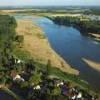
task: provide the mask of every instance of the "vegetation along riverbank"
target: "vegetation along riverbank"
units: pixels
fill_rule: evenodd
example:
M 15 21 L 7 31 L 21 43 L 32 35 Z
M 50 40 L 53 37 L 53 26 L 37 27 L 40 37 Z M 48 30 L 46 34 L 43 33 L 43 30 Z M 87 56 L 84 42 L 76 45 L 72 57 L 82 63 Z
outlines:
M 25 100 L 34 100 L 44 98 L 44 100 L 64 100 L 68 99 L 69 100 L 73 98 L 93 99 L 91 98 L 97 99 L 99 96 L 99 94 L 89 86 L 89 84 L 79 78 L 78 73 L 80 72 L 76 71 L 78 70 L 72 69 L 70 65 L 64 62 L 64 60 L 55 53 L 50 46 L 50 45 L 47 40 L 47 39 L 44 35 L 41 28 L 37 26 L 30 20 L 17 20 L 16 22 L 15 18 L 8 15 L 0 15 L 0 66 L 0 85 L 2 89 L 6 88 L 6 92 L 8 88 L 10 90 L 13 92 L 8 91 L 9 95 L 13 94 L 13 96 L 17 98 L 14 99 Z
M 64 15 L 66 16 L 61 16 L 57 15 L 59 16 L 50 16 L 46 18 L 50 18 L 54 23 L 61 25 L 71 26 L 74 27 L 80 31 L 80 33 L 86 36 L 88 36 L 94 38 L 94 39 L 99 41 L 100 39 L 100 21 L 94 20 L 91 19 L 86 17 L 87 16 L 81 16 L 83 15 L 79 16 L 80 15 L 76 16 L 74 16 L 68 15 L 70 16 L 66 15 L 68 16 Z

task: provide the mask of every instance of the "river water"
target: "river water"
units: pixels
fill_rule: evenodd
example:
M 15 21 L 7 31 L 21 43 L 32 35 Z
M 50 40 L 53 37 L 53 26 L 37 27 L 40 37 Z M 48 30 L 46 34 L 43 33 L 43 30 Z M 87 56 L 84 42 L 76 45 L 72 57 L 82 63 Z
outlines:
M 100 63 L 100 43 L 95 41 L 94 40 L 84 36 L 80 34 L 80 32 L 76 29 L 72 27 L 62 26 L 54 24 L 52 21 L 44 17 L 36 17 L 30 16 L 16 15 L 15 18 L 18 19 L 30 19 L 34 21 L 38 26 L 42 28 L 50 43 L 52 48 L 66 61 L 74 68 L 80 71 L 80 77 L 88 82 L 89 82 L 89 84 L 95 88 L 100 90 L 100 72 L 93 69 L 85 63 L 82 59 L 83 58 L 87 59 Z

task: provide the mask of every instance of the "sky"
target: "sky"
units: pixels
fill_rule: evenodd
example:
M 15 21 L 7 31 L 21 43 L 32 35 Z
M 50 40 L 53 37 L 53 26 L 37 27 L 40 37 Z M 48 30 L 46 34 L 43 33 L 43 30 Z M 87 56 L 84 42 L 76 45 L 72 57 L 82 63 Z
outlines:
M 0 6 L 14 6 L 21 5 L 19 6 L 24 5 L 30 5 L 37 6 L 41 6 L 48 5 L 46 6 L 51 5 L 56 5 L 54 6 L 62 5 L 66 6 L 67 5 L 96 5 L 100 6 L 100 0 L 0 0 Z

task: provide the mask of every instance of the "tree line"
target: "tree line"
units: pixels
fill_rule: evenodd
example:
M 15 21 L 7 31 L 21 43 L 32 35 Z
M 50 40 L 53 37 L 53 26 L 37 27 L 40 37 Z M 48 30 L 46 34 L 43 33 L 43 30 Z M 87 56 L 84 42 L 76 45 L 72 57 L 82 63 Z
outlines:
M 88 19 L 81 16 L 82 17 L 78 17 L 64 16 L 60 16 L 62 17 L 58 16 L 56 17 L 52 17 L 50 18 L 49 16 L 50 19 L 54 21 L 54 23 L 61 25 L 72 26 L 79 30 L 83 35 L 90 35 L 87 33 L 91 33 L 100 34 L 100 22 L 95 20 Z

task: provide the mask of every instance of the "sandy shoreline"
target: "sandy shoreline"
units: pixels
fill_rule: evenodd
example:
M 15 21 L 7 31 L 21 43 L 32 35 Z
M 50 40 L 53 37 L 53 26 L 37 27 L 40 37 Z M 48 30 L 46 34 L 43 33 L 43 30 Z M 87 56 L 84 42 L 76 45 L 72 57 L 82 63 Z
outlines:
M 79 72 L 80 71 L 74 70 L 76 69 L 71 68 L 71 66 L 62 59 L 51 47 L 47 39 L 48 38 L 40 38 L 39 36 L 43 35 L 44 34 L 41 28 L 35 25 L 34 23 L 34 26 L 31 20 L 17 20 L 17 22 L 18 26 L 16 30 L 19 35 L 23 35 L 24 37 L 24 44 L 23 48 L 29 52 L 32 56 L 33 58 L 37 59 L 46 64 L 49 58 L 50 61 L 51 59 L 51 63 L 52 65 L 57 67 L 63 71 L 66 72 L 73 74 L 77 74 L 78 76 Z
M 100 63 L 87 59 L 83 58 L 82 60 L 86 63 L 92 68 L 100 72 Z
M 100 34 L 90 33 L 88 34 L 93 37 L 95 40 L 100 41 Z

